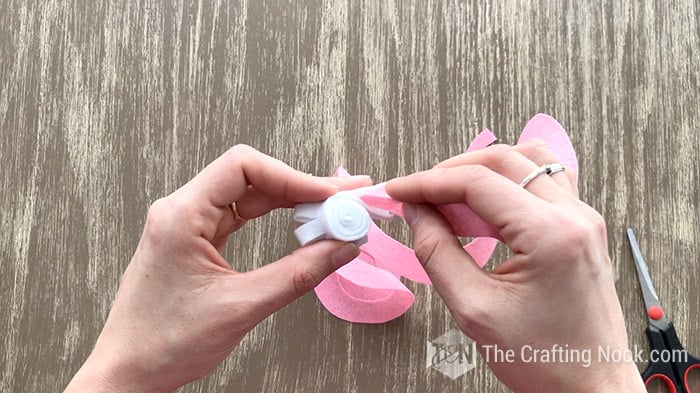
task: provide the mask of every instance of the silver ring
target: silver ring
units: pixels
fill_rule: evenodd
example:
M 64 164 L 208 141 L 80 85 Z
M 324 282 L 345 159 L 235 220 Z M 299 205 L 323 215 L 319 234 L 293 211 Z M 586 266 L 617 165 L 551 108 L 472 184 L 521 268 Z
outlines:
M 535 170 L 526 176 L 519 184 L 520 186 L 524 188 L 532 181 L 537 177 L 543 174 L 551 175 L 558 172 L 564 171 L 564 167 L 559 163 L 550 163 L 552 164 L 543 165 L 539 167 Z

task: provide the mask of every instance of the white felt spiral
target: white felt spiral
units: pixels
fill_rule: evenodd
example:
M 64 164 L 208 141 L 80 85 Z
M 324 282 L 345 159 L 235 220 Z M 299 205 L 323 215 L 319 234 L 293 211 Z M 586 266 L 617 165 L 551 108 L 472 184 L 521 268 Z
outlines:
M 366 235 L 370 227 L 371 218 L 362 203 L 354 197 L 337 195 L 328 199 L 323 205 L 325 225 L 331 238 L 346 241 L 353 241 L 361 238 Z

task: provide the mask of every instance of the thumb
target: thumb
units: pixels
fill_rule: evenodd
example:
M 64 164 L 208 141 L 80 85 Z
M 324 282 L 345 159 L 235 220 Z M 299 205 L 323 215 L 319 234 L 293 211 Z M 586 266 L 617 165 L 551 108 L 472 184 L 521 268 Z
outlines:
M 248 276 L 245 281 L 251 288 L 252 299 L 260 312 L 269 315 L 290 303 L 314 288 L 330 274 L 358 256 L 360 251 L 356 244 L 332 240 L 325 240 L 299 248 L 289 255 L 275 262 L 242 274 Z
M 404 214 L 413 234 L 413 241 L 416 255 L 423 265 L 434 286 L 448 307 L 452 310 L 463 308 L 465 303 L 469 303 L 470 295 L 478 295 L 489 278 L 487 274 L 481 270 L 468 253 L 464 250 L 447 222 L 433 206 L 423 204 L 413 205 L 404 203 Z

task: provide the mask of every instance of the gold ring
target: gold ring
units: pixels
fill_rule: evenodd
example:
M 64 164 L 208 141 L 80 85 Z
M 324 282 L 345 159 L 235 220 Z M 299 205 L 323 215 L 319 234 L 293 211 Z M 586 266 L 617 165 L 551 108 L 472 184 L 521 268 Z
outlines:
M 235 221 L 237 221 L 241 219 L 240 213 L 239 213 L 236 202 L 235 201 L 230 204 L 230 207 L 233 214 L 234 220 Z

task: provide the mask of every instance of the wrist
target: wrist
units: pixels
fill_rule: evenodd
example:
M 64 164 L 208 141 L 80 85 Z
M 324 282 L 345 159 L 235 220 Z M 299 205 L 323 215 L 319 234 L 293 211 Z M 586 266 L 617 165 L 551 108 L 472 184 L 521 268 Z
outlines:
M 94 351 L 75 375 L 67 387 L 64 393 L 83 392 L 106 393 L 126 392 L 133 393 L 157 393 L 168 392 L 169 390 L 159 389 L 151 386 L 151 381 L 146 378 L 135 370 L 134 365 L 121 361 L 114 356 L 105 356 Z
M 611 377 L 611 392 L 617 392 L 624 391 L 634 393 L 646 393 L 647 391 L 640 373 L 634 363 L 626 363 L 624 369 L 620 373 Z
M 605 393 L 615 393 L 623 391 L 630 393 L 646 393 L 647 391 L 640 374 L 634 363 L 630 362 L 610 364 L 600 364 L 602 366 L 597 374 L 598 376 L 588 387 L 585 383 L 579 386 L 582 387 L 581 392 L 588 392 L 593 391 Z

